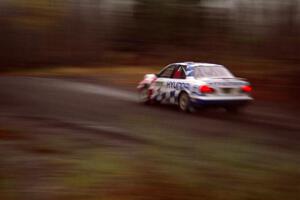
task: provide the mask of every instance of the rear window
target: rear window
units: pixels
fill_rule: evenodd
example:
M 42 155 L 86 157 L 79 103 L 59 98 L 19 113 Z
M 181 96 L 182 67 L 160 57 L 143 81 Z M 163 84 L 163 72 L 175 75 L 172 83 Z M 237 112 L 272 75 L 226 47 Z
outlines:
M 219 66 L 196 66 L 194 70 L 194 75 L 196 79 L 203 78 L 232 78 L 233 76 L 225 67 Z

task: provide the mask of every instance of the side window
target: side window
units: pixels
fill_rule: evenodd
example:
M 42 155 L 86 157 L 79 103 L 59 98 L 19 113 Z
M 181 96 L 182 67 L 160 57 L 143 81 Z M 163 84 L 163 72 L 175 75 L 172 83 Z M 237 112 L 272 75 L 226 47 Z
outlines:
M 186 70 L 183 65 L 182 67 L 181 65 L 181 73 L 182 71 L 181 77 L 182 79 L 186 79 Z
M 166 78 L 171 78 L 173 74 L 174 70 L 174 68 L 177 66 L 174 65 L 172 65 L 168 67 L 162 72 L 161 73 L 159 76 L 159 77 Z
M 177 79 L 185 79 L 186 77 L 185 72 L 182 67 L 183 66 L 177 66 L 175 69 L 175 71 L 172 78 Z

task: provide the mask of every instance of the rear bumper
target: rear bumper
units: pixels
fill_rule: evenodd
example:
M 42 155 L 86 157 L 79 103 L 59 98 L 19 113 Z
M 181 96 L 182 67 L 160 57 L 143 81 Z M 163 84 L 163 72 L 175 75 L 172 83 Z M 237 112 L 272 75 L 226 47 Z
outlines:
M 254 99 L 248 96 L 237 96 L 235 97 L 203 97 L 191 98 L 191 103 L 195 106 L 242 106 L 246 105 L 252 101 Z

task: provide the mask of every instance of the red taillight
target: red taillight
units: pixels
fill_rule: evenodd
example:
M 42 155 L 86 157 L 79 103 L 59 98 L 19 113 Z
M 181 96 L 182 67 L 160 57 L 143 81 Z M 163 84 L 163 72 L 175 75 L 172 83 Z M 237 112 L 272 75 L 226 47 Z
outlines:
M 206 85 L 202 85 L 204 86 L 200 86 L 199 91 L 202 93 L 213 93 L 214 91 L 214 89 Z
M 242 86 L 241 90 L 244 92 L 248 93 L 252 92 L 252 87 L 248 85 L 244 85 L 246 86 Z

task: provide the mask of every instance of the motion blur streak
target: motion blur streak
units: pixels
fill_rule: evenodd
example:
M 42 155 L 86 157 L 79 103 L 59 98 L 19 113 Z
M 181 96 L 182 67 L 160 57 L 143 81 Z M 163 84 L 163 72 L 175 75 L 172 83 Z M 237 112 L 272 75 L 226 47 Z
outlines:
M 0 0 L 0 200 L 7 200 L 185 200 L 300 200 L 300 106 L 299 102 L 300 94 L 300 0 Z M 136 102 L 136 86 L 145 74 L 155 74 L 166 64 L 186 61 L 204 62 L 224 65 L 238 77 L 246 77 L 253 88 L 254 103 L 238 114 L 228 113 L 222 109 L 202 110 L 193 114 L 180 113 L 175 106 L 141 105 Z
M 0 139 L 1 171 L 0 194 L 1 199 L 15 199 L 15 195 L 21 197 L 17 199 L 30 199 L 35 196 L 39 199 L 46 196 L 52 198 L 75 199 L 98 198 L 104 196 L 105 198 L 130 199 L 141 196 L 147 199 L 163 198 L 194 199 L 204 196 L 208 199 L 221 199 L 215 193 L 226 194 L 233 198 L 242 196 L 260 199 L 255 196 L 266 189 L 271 192 L 263 193 L 267 200 L 271 194 L 286 197 L 298 197 L 299 163 L 299 127 L 292 126 L 299 124 L 299 118 L 293 118 L 293 112 L 270 106 L 263 108 L 273 111 L 268 115 L 262 115 L 257 111 L 263 111 L 257 106 L 249 107 L 255 115 L 226 116 L 221 112 L 193 115 L 185 115 L 172 108 L 153 107 L 147 108 L 132 102 L 123 100 L 123 94 L 116 96 L 116 91 L 112 90 L 113 95 L 108 95 L 101 90 L 102 86 L 91 86 L 91 84 L 70 82 L 66 80 L 16 77 L 1 77 L 0 82 L 0 114 Z M 245 189 L 251 193 L 244 192 Z
M 56 86 L 79 91 L 91 93 L 100 95 L 117 98 L 122 100 L 133 101 L 137 103 L 137 98 L 135 93 L 118 89 L 110 87 L 104 86 L 96 85 L 85 83 L 68 82 L 66 81 L 56 80 L 55 83 Z
M 237 65 L 244 61 L 259 64 L 258 61 L 268 61 L 289 62 L 289 64 L 282 63 L 279 67 L 290 68 L 293 63 L 299 63 L 299 13 L 300 5 L 298 0 L 273 1 L 257 0 L 118 0 L 70 0 L 66 1 L 52 0 L 2 0 L 0 4 L 1 16 L 0 20 L 1 30 L 1 63 L 13 65 L 70 64 L 76 64 L 97 63 L 102 64 L 115 63 L 127 63 L 140 64 L 146 61 L 155 64 L 172 60 L 197 58 L 207 60 L 227 61 L 234 60 L 233 64 Z M 246 67 L 243 63 L 240 67 Z

